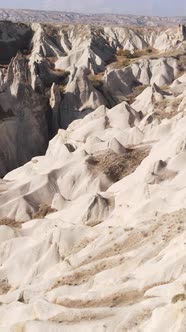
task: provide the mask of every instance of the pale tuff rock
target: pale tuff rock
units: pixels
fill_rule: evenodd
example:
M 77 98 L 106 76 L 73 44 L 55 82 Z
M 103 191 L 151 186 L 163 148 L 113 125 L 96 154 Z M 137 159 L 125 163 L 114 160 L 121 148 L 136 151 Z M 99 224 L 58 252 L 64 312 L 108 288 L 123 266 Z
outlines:
M 161 59 L 153 60 L 148 60 L 146 59 L 138 61 L 140 62 L 131 66 L 133 74 L 143 85 L 147 85 L 155 83 L 160 87 L 167 84 L 171 84 L 175 78 L 178 70 L 177 63 L 175 59 L 173 58 L 159 58 Z
M 1 22 L 0 28 L 2 32 L 0 42 L 6 53 L 6 59 L 0 59 L 3 66 L 0 71 L 0 102 L 2 106 L 3 130 L 3 137 L 9 135 L 11 142 L 7 142 L 7 138 L 3 138 L 3 143 L 7 145 L 7 152 L 0 148 L 1 159 L 6 161 L 6 168 L 1 160 L 0 176 L 8 171 L 28 161 L 31 157 L 45 152 L 49 138 L 56 134 L 59 128 L 66 128 L 74 120 L 82 118 L 102 105 L 110 109 L 122 101 L 130 100 L 130 95 L 135 93 L 137 87 L 141 85 L 151 85 L 155 83 L 159 86 L 169 85 L 174 81 L 180 71 L 178 60 L 174 57 L 158 54 L 156 60 L 147 56 L 132 61 L 127 68 L 122 62 L 119 69 L 113 68 L 113 64 L 117 59 L 117 50 L 126 49 L 136 51 L 156 48 L 156 54 L 161 50 L 183 50 L 185 43 L 183 36 L 184 28 L 172 28 L 142 29 L 105 26 L 100 28 L 88 25 L 51 25 L 36 23 L 29 25 L 17 23 Z M 26 122 L 29 118 L 34 118 L 34 139 L 30 148 L 28 134 L 26 138 L 24 157 L 17 157 L 19 140 L 14 138 L 19 131 L 17 117 L 9 117 L 13 108 L 12 103 L 22 111 L 26 115 L 21 118 L 24 124 L 21 129 L 24 142 L 25 129 L 29 133 L 30 123 L 28 128 Z M 41 105 L 36 107 L 40 109 L 37 120 L 35 116 L 35 101 Z M 171 89 L 180 89 L 179 78 Z M 20 109 L 29 103 L 28 111 Z M 15 119 L 15 129 L 9 129 Z M 19 62 L 16 54 L 19 50 Z M 30 94 L 32 102 L 28 101 Z M 42 137 L 40 143 L 37 137 Z M 9 64 L 8 70 L 5 64 Z M 142 113 L 148 112 L 144 109 Z
M 73 51 L 69 52 L 68 56 L 63 57 L 59 59 L 58 60 L 55 65 L 56 69 L 74 70 L 73 69 L 75 63 L 77 67 L 86 67 L 90 71 L 93 73 L 97 73 L 101 71 L 104 71 L 105 67 L 105 64 L 103 60 L 95 53 L 91 50 L 89 46 L 88 47 L 80 49 L 78 51 Z
M 29 219 L 28 212 L 36 209 L 40 202 L 44 202 L 58 210 L 42 219 L 25 222 L 21 228 L 0 226 L 0 235 L 4 236 L 0 250 L 1 267 L 0 272 L 3 293 L 0 297 L 1 307 L 0 330 L 13 332 L 17 328 L 27 331 L 70 331 L 86 329 L 86 331 L 120 331 L 124 329 L 134 331 L 146 331 L 164 328 L 168 332 L 173 327 L 175 332 L 185 325 L 182 316 L 185 303 L 185 272 L 184 265 L 185 255 L 184 245 L 185 229 L 184 190 L 185 167 L 184 150 L 185 118 L 167 120 L 164 124 L 157 124 L 151 127 L 147 124 L 144 128 L 144 134 L 140 136 L 137 127 L 141 121 L 138 113 L 125 102 L 111 110 L 101 107 L 81 120 L 72 123 L 66 131 L 61 130 L 51 143 L 46 156 L 34 158 L 30 163 L 8 174 L 1 184 L 1 216 L 9 211 L 9 217 L 24 220 Z M 112 159 L 115 173 L 121 157 L 129 163 L 130 153 L 134 153 L 130 163 L 126 164 L 125 171 L 132 169 L 132 165 L 146 149 L 143 159 L 137 161 L 135 171 L 113 185 L 105 168 Z M 151 94 L 159 101 L 170 98 L 155 85 L 151 89 Z M 138 145 L 128 148 L 132 138 L 138 141 Z M 166 327 L 162 314 L 166 312 L 169 317 Z M 114 148 L 114 160 L 109 156 Z M 103 152 L 108 160 L 104 165 Z M 175 309 L 177 314 L 175 321 Z
M 146 88 L 136 99 L 132 105 L 133 108 L 140 113 L 141 111 L 143 115 L 151 114 L 153 112 L 155 104 L 157 103 L 158 104 L 162 102 L 163 102 L 164 99 L 170 95 L 172 94 L 164 91 L 154 83 L 153 85 Z
M 174 81 L 170 87 L 171 91 L 173 91 L 175 93 L 183 93 L 185 92 L 186 82 L 186 74 L 183 75 Z
M 117 100 L 120 102 L 125 99 L 127 95 L 131 94 L 134 88 L 140 85 L 146 85 L 146 86 L 155 84 L 161 87 L 167 84 L 171 84 L 174 80 L 178 71 L 177 63 L 176 59 L 172 58 L 159 58 L 161 59 L 153 60 L 143 59 L 125 68 L 121 69 L 108 69 L 104 76 L 104 80 L 105 86 L 115 98 Z
M 80 118 L 82 113 L 86 114 L 97 108 L 99 106 L 107 103 L 102 94 L 96 89 L 94 87 L 91 82 L 88 78 L 88 72 L 86 68 L 82 67 L 80 69 L 74 68 L 74 71 L 72 72 L 65 90 L 64 97 L 61 104 L 61 110 L 60 114 L 61 120 L 59 125 L 65 128 L 74 120 L 72 119 Z
M 123 30 L 131 36 L 130 47 L 137 45 L 142 48 L 141 34 L 118 28 L 114 37 L 114 28 L 103 28 L 97 31 L 87 26 L 85 36 L 79 26 L 76 31 L 72 26 L 62 28 L 56 35 L 65 51 L 65 60 L 60 56 L 54 56 L 71 72 L 65 77 L 64 71 L 57 71 L 51 59 L 33 53 L 29 56 L 18 54 L 2 72 L 0 103 L 1 148 L 0 163 L 1 171 L 5 174 L 12 166 L 12 156 L 21 163 L 31 158 L 25 165 L 10 172 L 0 182 L 0 332 L 83 332 L 114 332 L 185 331 L 186 284 L 185 247 L 186 225 L 186 185 L 186 161 L 185 72 L 179 73 L 177 59 L 171 56 L 154 59 L 143 57 L 125 68 L 113 69 L 106 63 L 111 54 L 110 49 L 120 47 Z M 99 58 L 107 69 L 102 77 L 94 75 L 102 81 L 101 86 L 97 87 L 89 72 L 97 71 Z M 86 52 L 78 53 L 78 46 L 84 48 L 92 38 L 94 47 L 89 43 L 88 56 L 95 54 L 100 58 L 91 57 L 91 63 L 96 66 L 88 68 L 84 57 Z M 101 42 L 105 37 L 107 33 L 107 60 L 96 53 L 96 46 L 100 50 Z M 35 156 L 47 143 L 50 130 L 59 130 L 49 143 L 45 156 Z M 130 100 L 130 95 L 137 88 L 143 88 L 139 94 Z M 155 40 L 155 32 L 149 33 L 145 40 Z M 115 102 L 112 108 L 106 97 L 110 94 Z M 39 74 L 34 71 L 34 61 L 38 64 Z M 39 33 L 47 33 L 46 26 Z M 73 42 L 77 47 L 77 54 L 73 49 Z M 49 131 L 47 123 L 53 126 Z M 46 121 L 45 114 L 51 119 Z M 35 81 L 35 88 L 30 85 Z M 13 164 L 14 169 L 19 164 Z
M 183 47 L 184 49 L 185 43 L 185 27 L 184 25 L 180 25 L 177 30 L 176 26 L 175 28 L 170 28 L 161 32 L 156 38 L 154 41 L 153 47 L 163 51 L 164 49 L 170 50 L 173 48 L 178 48 Z
M 39 24 L 35 23 L 31 26 L 34 32 L 33 38 L 32 41 L 32 46 L 33 52 L 31 52 L 35 55 L 40 55 L 43 57 L 60 56 L 64 55 L 64 52 L 61 51 L 58 44 L 56 48 L 56 45 L 52 40 L 46 33 L 42 26 Z
M 144 39 L 142 34 L 131 29 L 118 27 L 104 27 L 104 32 L 110 44 L 116 48 L 124 47 L 122 48 L 124 49 L 128 49 L 132 51 L 137 49 L 140 50 L 144 48 L 148 47 L 148 44 Z

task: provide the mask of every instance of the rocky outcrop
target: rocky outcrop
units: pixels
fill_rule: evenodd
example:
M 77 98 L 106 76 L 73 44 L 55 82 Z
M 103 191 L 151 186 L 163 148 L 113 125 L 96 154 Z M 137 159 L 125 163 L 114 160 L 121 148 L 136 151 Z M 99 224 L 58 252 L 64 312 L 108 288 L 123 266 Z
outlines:
M 138 61 L 130 66 L 119 69 L 108 68 L 104 76 L 104 84 L 106 88 L 118 102 L 120 102 L 126 99 L 126 96 L 130 95 L 134 90 L 137 87 L 141 85 L 145 86 L 149 86 L 155 84 L 161 87 L 172 83 L 176 77 L 178 71 L 178 67 L 176 59 L 172 57 L 168 58 L 152 59 L 143 59 Z
M 143 115 L 151 114 L 154 110 L 155 105 L 159 105 L 159 103 L 162 103 L 166 98 L 167 97 L 173 95 L 169 92 L 167 92 L 162 90 L 154 83 L 153 85 L 148 87 L 140 94 L 136 97 L 136 99 L 132 105 L 133 108 L 140 113 L 141 111 Z
M 151 86 L 155 83 L 159 86 L 169 85 L 174 81 L 181 67 L 179 58 L 158 54 L 158 50 L 182 50 L 185 42 L 179 38 L 177 28 L 165 29 L 142 29 L 105 26 L 100 28 L 88 25 L 51 25 L 35 23 L 30 25 L 7 22 L 1 22 L 0 26 L 2 47 L 3 51 L 0 56 L 0 103 L 1 107 L 0 114 L 2 129 L 2 142 L 7 145 L 7 151 L 0 147 L 1 159 L 1 166 L 0 177 L 12 169 L 28 161 L 32 156 L 44 153 L 48 144 L 48 139 L 53 137 L 59 128 L 66 129 L 71 122 L 82 118 L 102 105 L 111 109 L 119 103 L 126 100 L 130 101 L 131 95 L 135 95 L 139 89 L 139 95 L 142 85 Z M 119 56 L 124 50 L 128 50 L 131 59 L 127 64 Z M 28 137 L 27 132 L 34 126 L 34 135 Z M 147 50 L 154 53 L 156 58 L 151 57 Z M 148 111 L 142 110 L 143 116 Z M 175 84 L 178 90 L 178 80 Z M 6 54 L 6 60 L 3 54 Z
M 15 56 L 19 50 L 23 51 L 23 52 L 27 53 L 30 51 L 33 32 L 30 26 L 22 23 L 19 23 L 15 24 L 9 21 L 1 21 L 0 24 L 0 64 L 7 64 L 10 62 L 11 58 Z
M 11 332 L 22 329 L 27 332 L 74 331 L 102 332 L 139 331 L 171 331 L 179 332 L 185 328 L 184 310 L 185 304 L 185 252 L 186 220 L 185 199 L 186 135 L 185 131 L 186 119 L 183 106 L 185 102 L 185 74 L 179 80 L 180 89 L 175 92 L 170 90 L 179 84 L 175 82 L 169 87 L 161 89 L 154 83 L 151 87 L 147 87 L 131 106 L 126 101 L 110 109 L 102 105 L 82 119 L 72 122 L 66 130 L 60 128 L 58 133 L 50 142 L 45 156 L 35 157 L 25 165 L 9 173 L 0 182 L 0 318 L 0 330 Z M 53 83 L 50 103 L 54 113 L 60 102 L 59 87 Z M 16 83 L 12 91 L 19 90 Z M 10 66 L 15 67 L 15 59 Z
M 59 113 L 60 119 L 59 123 L 60 127 L 65 128 L 75 119 L 79 119 L 83 117 L 97 108 L 98 106 L 107 104 L 107 102 L 104 98 L 102 94 L 96 89 L 88 78 L 89 73 L 87 69 L 82 67 L 83 68 L 78 69 L 74 67 L 74 70 L 69 77 L 69 81 L 65 89 L 60 107 Z
M 182 64 L 185 60 L 184 44 L 176 28 L 166 29 L 140 29 L 104 27 L 48 25 L 41 24 L 32 26 L 33 36 L 29 53 L 19 51 L 12 59 L 8 58 L 9 66 L 1 64 L 0 75 L 0 173 L 7 176 L 0 180 L 0 332 L 83 332 L 134 332 L 185 331 L 186 281 L 186 253 L 185 249 L 186 225 L 186 111 L 186 75 Z
M 56 31 L 55 28 L 49 25 L 48 30 L 46 25 L 46 27 L 40 24 L 35 23 L 31 25 L 32 30 L 33 30 L 34 35 L 33 33 L 32 46 L 32 56 L 37 54 L 41 56 L 42 57 L 53 57 L 58 56 L 56 57 L 64 56 L 64 52 L 62 48 L 61 49 L 60 44 L 55 38 Z M 59 35 L 58 38 L 59 40 Z
M 7 74 L 0 92 L 0 125 L 1 131 L 0 140 L 1 144 L 0 152 L 1 156 L 0 161 L 0 175 L 3 176 L 9 171 L 25 163 L 35 155 L 44 153 L 47 147 L 48 141 L 48 130 L 46 116 L 48 109 L 47 101 L 45 97 L 35 92 L 30 85 L 30 74 L 27 60 L 22 55 L 18 54 L 11 62 L 8 68 Z
M 185 41 L 186 39 L 186 26 L 184 25 L 179 25 L 179 37 L 180 41 Z

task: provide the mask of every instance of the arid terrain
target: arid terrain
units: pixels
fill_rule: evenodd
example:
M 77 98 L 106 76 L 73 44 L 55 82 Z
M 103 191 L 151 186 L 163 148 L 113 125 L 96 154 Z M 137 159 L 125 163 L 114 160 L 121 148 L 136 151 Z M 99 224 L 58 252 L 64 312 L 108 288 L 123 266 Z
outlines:
M 0 235 L 0 332 L 186 332 L 186 326 L 186 155 L 186 29 L 184 25 L 165 27 L 127 27 L 111 25 L 99 26 L 90 24 L 40 23 L 17 23 L 2 21 L 0 25 Z
M 33 22 L 54 23 L 58 23 L 60 22 L 68 24 L 74 23 L 75 24 L 111 25 L 115 25 L 144 26 L 174 26 L 180 24 L 186 24 L 186 17 L 184 16 L 167 17 L 153 16 L 128 15 L 120 14 L 107 14 L 109 13 L 101 14 L 89 14 L 72 12 L 56 11 L 37 10 L 19 9 L 0 9 L 0 20 L 7 20 L 15 22 Z

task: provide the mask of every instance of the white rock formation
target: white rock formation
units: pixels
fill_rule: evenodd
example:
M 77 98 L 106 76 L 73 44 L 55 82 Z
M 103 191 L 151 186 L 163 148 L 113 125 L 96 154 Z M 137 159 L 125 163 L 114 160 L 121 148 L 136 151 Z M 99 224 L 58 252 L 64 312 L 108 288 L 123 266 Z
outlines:
M 34 25 L 35 32 L 25 55 L 18 54 L 0 72 L 0 170 L 3 175 L 13 168 L 0 182 L 0 332 L 104 332 L 160 332 L 185 332 L 186 284 L 185 244 L 186 228 L 186 130 L 186 77 L 184 72 L 180 72 L 180 58 L 158 54 L 155 60 L 146 55 L 140 59 L 132 60 L 130 66 L 115 69 L 110 64 L 118 48 L 142 49 L 156 44 L 158 49 L 176 49 L 184 46 L 183 29 L 165 29 L 137 31 L 133 29 L 106 27 L 100 29 L 86 26 L 83 33 L 82 26 L 56 26 Z M 58 131 L 47 147 L 48 135 Z M 135 97 L 135 90 L 144 88 L 142 92 Z M 39 156 L 47 149 L 46 154 Z M 15 168 L 24 163 L 23 167 Z
M 21 331 L 28 332 L 90 331 L 105 332 L 121 331 L 144 332 L 154 331 L 179 332 L 185 330 L 186 280 L 185 254 L 186 216 L 185 206 L 186 188 L 185 190 L 186 142 L 185 131 L 186 121 L 185 112 L 180 106 L 184 101 L 185 95 L 182 91 L 185 81 L 184 76 L 179 79 L 182 87 L 175 98 L 169 90 L 163 91 L 154 84 L 152 88 L 147 88 L 130 107 L 125 101 L 109 110 L 105 106 L 101 106 L 83 119 L 74 121 L 66 130 L 60 130 L 50 143 L 46 155 L 42 157 L 36 157 L 22 167 L 9 173 L 0 183 L 0 214 L 1 218 L 0 235 L 0 304 L 0 331 L 5 332 Z M 161 110 L 162 102 L 172 109 L 169 113 L 163 112 L 156 122 L 157 110 Z M 149 114 L 153 117 L 153 121 L 144 121 Z M 177 110 L 173 109 L 173 101 L 177 103 Z M 33 215 L 38 209 L 41 203 L 39 214 Z M 55 106 L 55 100 L 51 100 L 51 105 Z

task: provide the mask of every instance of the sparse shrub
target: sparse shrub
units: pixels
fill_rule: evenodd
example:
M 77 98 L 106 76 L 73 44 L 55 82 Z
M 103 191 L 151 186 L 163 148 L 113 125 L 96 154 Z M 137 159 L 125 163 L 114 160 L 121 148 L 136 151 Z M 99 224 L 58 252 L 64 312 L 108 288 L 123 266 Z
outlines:
M 118 50 L 117 53 L 118 56 L 122 56 L 128 58 L 126 59 L 130 59 L 134 57 L 134 55 L 129 51 L 131 50 L 125 50 L 121 48 L 121 49 Z
M 118 154 L 110 150 L 105 151 L 105 152 L 94 155 L 89 156 L 86 160 L 89 169 L 96 172 L 101 172 L 105 174 L 111 181 L 116 182 L 135 171 L 137 167 L 148 154 L 149 152 L 149 148 L 145 148 L 141 149 L 126 149 L 126 153 L 124 154 Z
M 170 119 L 174 117 L 174 116 L 178 114 L 178 108 L 180 104 L 181 100 L 182 99 L 175 99 L 170 105 L 172 110 L 168 112 L 169 111 L 165 111 L 165 110 L 168 105 L 168 101 L 169 100 L 165 99 L 163 100 L 154 104 L 155 108 L 154 116 L 160 121 L 162 121 L 164 119 Z
M 150 48 L 147 48 L 146 52 L 147 50 L 147 53 L 152 53 L 153 52 L 152 48 L 148 47 Z
M 11 287 L 8 282 L 8 280 L 4 279 L 0 281 L 0 295 L 6 294 L 11 288 Z
M 46 204 L 40 204 L 39 207 L 38 211 L 32 214 L 32 219 L 41 219 L 43 218 L 48 214 L 56 212 L 57 210 L 52 208 Z
M 54 70 L 56 73 L 60 73 L 59 74 L 64 76 L 65 79 L 68 75 L 69 77 L 70 72 L 68 71 L 66 71 L 62 69 L 56 69 Z
M 65 90 L 65 86 L 61 84 L 59 85 L 58 86 L 59 90 L 61 94 L 64 94 Z
M 99 90 L 100 89 L 103 87 L 103 82 L 102 80 L 99 76 L 91 74 L 89 76 L 89 80 L 90 80 L 94 88 Z
M 127 60 L 123 60 L 120 65 L 122 67 L 126 67 L 130 65 L 130 61 L 126 59 Z
M 9 218 L 7 217 L 3 217 L 5 218 L 1 218 L 0 221 L 0 226 L 4 225 L 7 226 L 11 227 L 20 228 L 21 226 L 21 222 L 14 221 L 16 220 L 14 219 Z
M 129 50 L 123 50 L 122 48 L 117 51 L 117 56 L 124 57 L 127 59 L 135 59 L 149 54 L 153 53 L 153 49 L 150 47 L 148 47 L 148 48 L 140 50 L 135 50 L 133 53 Z
M 129 95 L 127 96 L 127 100 L 129 104 L 131 104 L 135 101 L 136 97 L 142 93 L 148 86 L 149 85 L 139 85 L 135 87 L 134 86 L 133 92 Z
M 112 68 L 117 69 L 123 68 L 129 66 L 130 66 L 130 60 L 125 58 L 122 58 L 112 64 Z
M 131 58 L 133 58 L 134 59 L 139 57 L 142 56 L 141 51 L 136 50 L 135 52 L 134 50 L 134 54 L 133 52 Z
M 94 80 L 96 81 L 92 81 L 94 88 L 99 89 L 103 86 L 103 82 L 99 80 Z
M 99 161 L 95 158 L 96 157 L 92 155 L 88 157 L 86 161 L 87 163 L 91 165 L 95 165 L 99 163 Z
M 130 51 L 128 50 L 124 50 L 121 48 L 117 51 L 117 55 L 119 56 L 123 56 L 127 57 L 130 53 Z
M 25 56 L 30 55 L 31 51 L 27 49 L 23 49 L 22 52 L 23 55 Z

